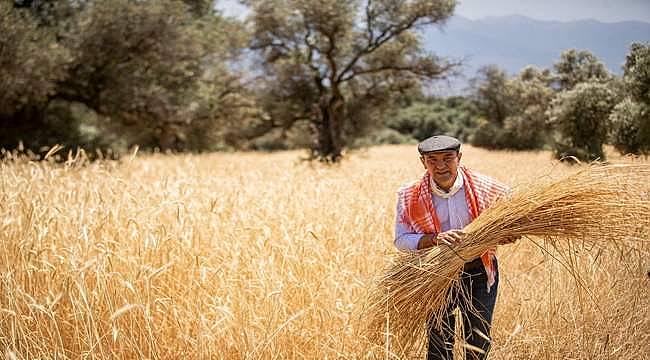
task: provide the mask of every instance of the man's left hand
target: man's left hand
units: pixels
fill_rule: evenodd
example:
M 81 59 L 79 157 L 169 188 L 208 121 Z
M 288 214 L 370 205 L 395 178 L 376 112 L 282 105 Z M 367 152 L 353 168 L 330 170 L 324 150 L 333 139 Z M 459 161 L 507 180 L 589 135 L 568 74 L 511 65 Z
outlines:
M 456 245 L 462 243 L 466 236 L 466 234 L 463 230 L 456 229 L 450 230 L 445 232 L 439 233 L 436 238 L 437 244 L 443 243 L 451 246 Z

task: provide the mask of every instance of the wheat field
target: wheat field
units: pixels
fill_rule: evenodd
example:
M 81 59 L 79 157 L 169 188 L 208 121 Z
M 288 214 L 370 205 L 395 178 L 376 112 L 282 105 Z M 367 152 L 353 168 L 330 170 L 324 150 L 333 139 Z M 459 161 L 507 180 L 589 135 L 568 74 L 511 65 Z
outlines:
M 396 253 L 392 242 L 397 187 L 420 176 L 423 171 L 414 146 L 384 146 L 353 153 L 341 165 L 327 166 L 298 161 L 302 152 L 258 153 L 225 153 L 198 155 L 143 155 L 112 162 L 69 161 L 67 165 L 20 160 L 0 162 L 0 342 L 4 357 L 11 359 L 91 358 L 210 359 L 394 359 L 398 356 L 368 342 L 358 331 L 364 323 L 362 311 L 368 292 Z M 642 242 L 620 247 L 576 250 L 578 279 L 553 257 L 553 249 L 525 239 L 499 249 L 501 282 L 493 327 L 492 359 L 650 359 L 650 244 Z M 577 168 L 554 162 L 548 152 L 495 152 L 465 146 L 462 163 L 518 188 L 542 178 L 561 176 Z M 622 158 L 611 155 L 612 162 L 641 161 Z

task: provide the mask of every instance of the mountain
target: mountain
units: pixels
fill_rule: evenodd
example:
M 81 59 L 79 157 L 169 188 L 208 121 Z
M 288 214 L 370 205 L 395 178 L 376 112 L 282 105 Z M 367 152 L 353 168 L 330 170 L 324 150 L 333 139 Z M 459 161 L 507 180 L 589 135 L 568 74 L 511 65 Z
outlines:
M 605 23 L 594 20 L 584 20 L 568 22 L 548 21 L 537 20 L 518 15 L 503 16 L 473 20 L 458 16 L 453 17 L 441 28 L 429 28 L 422 33 L 422 40 L 426 49 L 434 52 L 439 56 L 464 59 L 463 74 L 465 79 L 475 76 L 477 69 L 486 64 L 495 64 L 512 74 L 519 72 L 524 66 L 531 64 L 550 69 L 554 62 L 558 60 L 562 51 L 572 48 L 589 50 L 603 62 L 610 71 L 619 75 L 631 42 L 650 42 L 650 23 L 631 21 L 611 23 Z

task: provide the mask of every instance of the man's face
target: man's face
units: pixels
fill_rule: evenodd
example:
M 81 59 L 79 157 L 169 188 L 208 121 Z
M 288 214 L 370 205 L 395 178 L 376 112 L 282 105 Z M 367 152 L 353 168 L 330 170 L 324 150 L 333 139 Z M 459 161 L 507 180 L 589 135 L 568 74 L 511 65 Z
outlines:
M 454 184 L 457 176 L 457 171 L 462 154 L 459 152 L 453 151 L 443 151 L 424 154 L 419 158 L 433 179 L 440 188 L 447 190 Z

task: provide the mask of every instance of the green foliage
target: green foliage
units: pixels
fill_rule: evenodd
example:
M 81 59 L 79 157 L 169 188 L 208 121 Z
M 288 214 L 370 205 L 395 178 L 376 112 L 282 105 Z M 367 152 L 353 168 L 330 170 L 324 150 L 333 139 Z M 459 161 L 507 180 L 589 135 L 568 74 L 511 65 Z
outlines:
M 555 73 L 530 66 L 522 70 L 517 76 L 510 78 L 501 70 L 494 66 L 483 67 L 474 81 L 473 97 L 481 119 L 472 139 L 473 145 L 499 149 L 539 149 L 551 142 L 551 133 L 556 130 L 554 146 L 557 157 L 574 156 L 580 159 L 587 160 L 602 158 L 602 144 L 609 128 L 605 123 L 617 96 L 616 81 L 599 60 L 588 51 L 571 49 L 562 53 L 560 58 L 554 65 Z M 572 90 L 586 83 L 591 83 L 589 89 L 601 91 L 595 97 L 599 99 L 592 102 L 588 101 L 588 95 L 584 87 L 579 91 Z M 598 126 L 579 132 L 582 126 L 598 122 Z M 601 89 L 608 88 L 607 96 Z M 604 86 L 594 88 L 597 83 Z
M 312 156 L 325 161 L 339 161 L 344 149 L 382 121 L 382 113 L 392 105 L 396 95 L 418 86 L 420 81 L 438 78 L 451 69 L 452 65 L 423 51 L 414 30 L 428 25 L 442 22 L 452 14 L 455 4 L 454 0 L 419 0 L 402 3 L 381 0 L 366 3 L 340 0 L 250 0 L 255 27 L 252 45 L 263 56 L 266 81 L 260 92 L 261 102 L 268 117 L 268 127 L 288 129 L 297 124 L 309 123 Z
M 414 139 L 420 141 L 433 135 L 438 134 L 445 134 L 459 138 L 462 141 L 466 141 L 471 135 L 471 131 L 475 127 L 472 107 L 467 100 L 457 97 L 451 97 L 453 98 L 441 99 L 434 98 L 423 101 L 416 102 L 409 106 L 399 110 L 396 115 L 386 121 L 386 126 L 406 136 L 403 140 Z
M 628 96 L 616 106 L 610 118 L 613 125 L 612 142 L 620 152 L 633 154 L 650 153 L 650 45 L 635 43 L 631 47 L 624 66 L 624 75 L 623 79 L 624 89 Z
M 471 139 L 471 144 L 475 146 L 482 147 L 489 149 L 500 149 L 508 147 L 508 136 L 505 132 L 502 127 L 484 118 L 479 118 L 477 121 L 477 126 Z
M 507 85 L 508 77 L 506 73 L 495 65 L 488 65 L 479 69 L 477 76 L 471 81 L 473 90 L 472 97 L 474 101 L 478 114 L 497 126 L 503 126 L 505 119 L 510 112 L 510 102 Z
M 81 102 L 101 114 L 112 118 L 139 130 L 129 133 L 129 142 L 150 146 L 159 145 L 163 148 L 176 148 L 176 137 L 182 137 L 175 132 L 182 124 L 181 111 L 187 105 L 182 102 L 185 93 L 192 90 L 199 72 L 197 59 L 201 50 L 198 44 L 183 32 L 182 24 L 190 19 L 181 3 L 173 1 L 164 1 L 153 4 L 132 2 L 127 0 L 114 0 L 95 3 L 79 14 L 66 42 L 74 56 L 69 76 L 62 84 L 59 95 L 62 99 Z
M 650 43 L 643 44 L 639 43 L 633 43 L 630 48 L 630 52 L 626 58 L 626 62 L 624 66 L 624 80 L 630 96 L 636 101 L 650 106 Z
M 0 3 L 0 34 L 0 66 L 2 73 L 0 80 L 0 119 L 12 116 L 30 107 L 41 106 L 47 102 L 48 96 L 55 92 L 57 82 L 66 76 L 65 68 L 70 60 L 70 55 L 66 48 L 54 42 L 54 36 L 46 29 L 40 28 L 27 11 L 19 11 L 13 8 L 10 2 L 4 1 Z
M 73 146 L 107 146 L 123 148 L 137 144 L 144 148 L 184 150 L 212 150 L 225 145 L 226 128 L 234 129 L 260 115 L 251 92 L 244 87 L 240 72 L 231 66 L 238 58 L 246 40 L 242 26 L 234 21 L 222 18 L 212 10 L 212 1 L 190 0 L 135 1 L 127 0 L 84 1 L 19 1 L 13 6 L 4 2 L 0 4 L 3 21 L 0 25 L 0 31 L 9 35 L 0 39 L 0 62 L 7 73 L 0 81 L 7 91 L 0 95 L 0 146 L 11 147 L 21 140 L 29 147 L 36 149 L 57 143 Z
M 510 78 L 501 70 L 494 66 L 489 66 L 481 69 L 478 76 L 474 81 L 474 89 L 472 97 L 481 118 L 471 140 L 473 145 L 494 149 L 540 149 L 548 142 L 548 128 L 546 124 L 546 112 L 553 96 L 553 91 L 549 86 L 551 77 L 547 70 L 540 70 L 534 67 L 527 67 L 517 76 Z
M 541 70 L 531 66 L 522 70 L 519 75 L 508 80 L 507 86 L 510 102 L 510 112 L 504 122 L 504 126 L 507 148 L 516 149 L 540 149 L 548 142 L 549 132 L 546 113 L 555 94 L 549 86 L 550 82 L 550 73 L 546 70 Z
M 56 92 L 57 83 L 66 77 L 66 68 L 72 59 L 68 49 L 55 42 L 54 34 L 38 24 L 29 11 L 15 9 L 10 2 L 4 1 L 0 3 L 0 54 L 0 80 L 0 102 L 0 147 L 14 148 L 22 141 L 26 146 L 36 149 L 42 144 L 40 140 L 49 141 L 71 140 L 76 137 L 75 129 L 65 122 L 60 122 L 44 117 L 50 97 Z M 38 121 L 34 121 L 33 117 L 38 117 Z
M 593 82 L 606 82 L 611 80 L 612 76 L 601 61 L 596 58 L 591 52 L 584 50 L 569 49 L 562 53 L 559 60 L 554 64 L 555 74 L 557 85 L 560 90 L 571 90 L 578 84 L 590 81 Z
M 390 144 L 394 145 L 401 144 L 412 144 L 417 143 L 417 140 L 392 129 L 383 129 L 373 133 L 371 138 L 372 144 Z
M 617 96 L 609 84 L 596 82 L 578 83 L 572 90 L 559 93 L 552 102 L 549 112 L 549 122 L 557 132 L 554 145 L 555 156 L 560 159 L 571 156 L 583 161 L 601 160 L 605 159 L 602 146 L 606 140 L 610 127 L 609 116 L 617 102 Z
M 387 145 L 410 144 L 417 144 L 417 140 L 396 130 L 388 128 L 381 128 L 373 131 L 364 137 L 356 138 L 349 146 L 352 150 L 375 145 Z
M 634 101 L 630 98 L 627 98 L 616 105 L 610 117 L 612 125 L 612 143 L 621 153 L 628 153 L 637 154 L 650 152 L 650 111 L 646 106 Z

